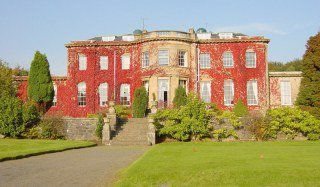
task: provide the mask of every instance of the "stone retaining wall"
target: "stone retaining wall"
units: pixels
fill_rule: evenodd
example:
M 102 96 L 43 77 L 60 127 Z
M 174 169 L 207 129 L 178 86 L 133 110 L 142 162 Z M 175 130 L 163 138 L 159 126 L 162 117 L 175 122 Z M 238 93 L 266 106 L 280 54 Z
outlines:
M 63 118 L 64 122 L 65 120 L 66 130 L 66 138 L 72 140 L 96 140 L 98 139 L 95 135 L 96 126 L 98 121 L 97 119 L 93 118 Z

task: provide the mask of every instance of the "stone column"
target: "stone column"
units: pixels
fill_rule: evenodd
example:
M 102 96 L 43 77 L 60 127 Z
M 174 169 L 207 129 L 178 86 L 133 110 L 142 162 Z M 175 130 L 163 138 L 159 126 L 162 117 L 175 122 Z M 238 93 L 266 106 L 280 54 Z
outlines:
M 148 131 L 147 135 L 148 139 L 148 144 L 151 145 L 155 145 L 156 141 L 156 133 L 154 123 L 154 119 L 150 118 L 148 120 Z
M 108 118 L 104 118 L 104 122 L 102 134 L 102 144 L 106 145 L 110 145 L 110 119 Z
M 111 129 L 111 130 L 115 130 L 116 124 L 116 112 L 114 107 L 115 103 L 114 101 L 109 101 L 109 109 L 107 115 L 108 120 L 109 118 L 109 125 Z

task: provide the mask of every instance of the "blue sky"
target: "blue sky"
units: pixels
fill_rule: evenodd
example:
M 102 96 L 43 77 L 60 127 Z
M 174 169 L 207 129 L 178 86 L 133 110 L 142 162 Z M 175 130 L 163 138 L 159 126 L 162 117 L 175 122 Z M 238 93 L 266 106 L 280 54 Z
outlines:
M 137 28 L 142 28 L 142 18 L 145 18 L 146 30 L 158 30 L 165 29 L 186 31 L 191 27 L 196 28 L 205 27 L 210 31 L 229 31 L 240 32 L 250 35 L 263 35 L 271 40 L 269 47 L 269 60 L 285 62 L 302 56 L 305 49 L 305 44 L 309 37 L 320 31 L 320 0 L 269 0 L 259 1 L 255 0 L 221 1 L 208 1 L 166 0 L 156 1 L 148 0 L 142 1 L 138 0 L 130 1 L 113 1 L 55 0 L 19 0 L 0 0 L 1 7 L 0 16 L 0 58 L 8 62 L 11 66 L 20 65 L 28 69 L 34 53 L 37 50 L 47 54 L 50 64 L 52 73 L 56 75 L 66 75 L 67 55 L 64 45 L 70 41 L 86 39 L 97 35 L 120 34 L 130 33 Z

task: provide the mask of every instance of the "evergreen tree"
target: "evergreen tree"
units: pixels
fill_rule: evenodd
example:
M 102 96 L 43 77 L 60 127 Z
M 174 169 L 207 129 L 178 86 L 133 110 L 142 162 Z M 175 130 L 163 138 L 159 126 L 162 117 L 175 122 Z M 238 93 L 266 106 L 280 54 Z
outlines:
M 296 104 L 307 110 L 314 115 L 320 119 L 320 31 L 314 36 L 310 37 L 307 43 L 306 47 L 306 51 L 303 57 L 303 61 L 302 65 L 303 69 L 303 76 L 298 97 Z
M 173 100 L 173 102 L 174 106 L 178 108 L 185 105 L 187 101 L 187 97 L 185 88 L 181 87 L 183 86 L 178 86 L 178 87 L 175 91 L 175 96 Z
M 146 111 L 148 104 L 148 97 L 146 89 L 143 87 L 139 87 L 141 88 L 137 88 L 134 93 L 133 110 L 133 116 L 136 118 L 141 118 L 145 116 Z
M 52 102 L 54 96 L 54 92 L 52 79 L 50 74 L 49 65 L 46 55 L 42 54 L 38 51 L 35 52 L 34 58 L 31 64 L 28 82 L 28 99 L 37 103 L 41 112 L 44 112 L 47 108 Z
M 239 99 L 236 104 L 233 110 L 234 114 L 238 117 L 242 117 L 248 114 L 248 110 L 247 107 L 246 107 L 241 99 Z

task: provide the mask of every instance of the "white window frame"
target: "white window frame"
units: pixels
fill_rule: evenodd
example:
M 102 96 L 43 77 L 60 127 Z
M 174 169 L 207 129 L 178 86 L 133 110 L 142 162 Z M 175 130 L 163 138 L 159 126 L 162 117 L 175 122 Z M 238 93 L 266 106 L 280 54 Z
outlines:
M 200 84 L 200 94 L 202 101 L 207 102 L 205 103 L 210 103 L 211 101 L 211 81 L 201 81 Z
M 106 83 L 101 83 L 99 86 L 98 90 L 99 94 L 99 105 L 101 106 L 105 106 L 107 105 L 108 97 L 108 84 Z
M 168 66 L 169 64 L 169 59 L 170 55 L 169 50 L 166 50 L 162 49 L 158 51 L 158 62 L 159 66 Z
M 147 93 L 149 93 L 149 80 L 144 80 L 143 83 L 144 88 L 146 89 Z
M 99 60 L 100 66 L 100 70 L 108 70 L 108 63 L 109 59 L 108 61 L 108 56 L 100 56 L 100 62 Z
M 178 52 L 178 65 L 181 67 L 186 67 L 188 66 L 187 59 L 187 52 L 182 50 L 181 50 L 179 51 Z
M 246 60 L 246 67 L 249 68 L 256 68 L 256 53 L 253 51 L 246 51 L 246 56 L 245 54 Z M 248 56 L 251 55 L 253 56 Z
M 57 95 L 58 91 L 57 93 L 58 89 L 57 91 L 57 85 L 55 84 L 53 84 L 54 91 L 54 95 L 53 99 L 52 104 L 53 107 L 57 106 Z
M 126 105 L 126 106 L 130 105 L 130 84 L 121 84 L 120 89 L 120 102 L 122 105 Z
M 77 87 L 78 91 L 77 97 L 78 101 L 77 99 L 78 102 L 78 106 L 83 107 L 87 106 L 86 105 L 86 84 L 85 82 L 82 82 L 78 83 Z
M 149 52 L 147 51 L 145 52 L 143 52 L 142 55 L 142 68 L 144 68 L 149 67 L 150 63 L 150 59 Z
M 199 59 L 200 69 L 207 69 L 211 68 L 211 57 L 210 53 L 200 53 L 199 55 Z
M 122 70 L 129 70 L 130 68 L 130 54 L 123 54 L 121 57 L 121 64 Z
M 79 70 L 86 70 L 87 68 L 87 57 L 83 54 L 78 54 L 78 58 Z
M 224 105 L 227 106 L 233 106 L 234 104 L 234 83 L 232 79 L 226 79 L 228 80 L 224 80 Z
M 283 80 L 281 81 L 280 82 L 281 101 L 281 105 L 286 106 L 291 106 L 292 104 L 291 82 L 288 80 Z
M 222 56 L 224 57 L 222 57 L 223 59 L 223 66 L 229 68 L 234 67 L 234 64 L 233 55 L 231 51 L 228 51 L 224 52 Z
M 248 81 L 247 82 L 247 105 L 249 106 L 253 106 L 258 105 L 259 101 L 258 84 L 257 80 L 250 80 Z

